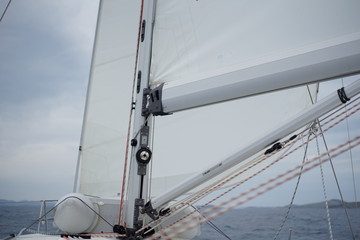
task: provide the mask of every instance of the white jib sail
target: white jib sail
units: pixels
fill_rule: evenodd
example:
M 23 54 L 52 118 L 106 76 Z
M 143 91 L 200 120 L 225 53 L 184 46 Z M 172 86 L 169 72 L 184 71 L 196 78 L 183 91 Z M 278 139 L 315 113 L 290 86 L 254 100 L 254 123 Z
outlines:
M 250 66 L 255 66 L 271 61 L 276 61 L 276 56 L 279 57 L 328 42 L 350 36 L 359 36 L 360 31 L 359 27 L 360 17 L 356 10 L 360 8 L 360 1 L 340 1 L 336 0 L 306 1 L 291 1 L 279 0 L 270 2 L 257 0 L 253 1 L 230 0 L 226 1 L 193 1 L 158 0 L 155 21 L 151 72 L 153 86 L 163 82 L 167 86 L 178 86 L 196 82 L 243 69 Z M 184 112 L 175 113 L 174 115 L 156 118 L 153 163 L 152 196 L 157 196 L 194 173 L 201 171 L 225 158 L 257 137 L 263 135 L 275 126 L 299 112 L 311 104 L 316 95 L 316 85 L 311 85 L 308 92 L 307 86 L 270 93 Z
M 76 191 L 85 194 L 104 197 L 113 197 L 118 196 L 121 190 L 126 144 L 126 138 L 129 121 L 134 74 L 140 9 L 140 1 L 107 0 L 100 3 L 98 23 L 92 63 L 82 135 L 76 183 Z

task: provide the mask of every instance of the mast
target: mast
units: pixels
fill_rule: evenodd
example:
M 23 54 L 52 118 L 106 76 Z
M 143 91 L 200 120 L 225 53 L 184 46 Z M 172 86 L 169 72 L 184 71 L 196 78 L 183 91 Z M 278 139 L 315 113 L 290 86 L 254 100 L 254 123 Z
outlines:
M 141 216 L 140 211 L 147 199 L 148 193 L 148 175 L 149 169 L 147 165 L 151 158 L 151 151 L 149 147 L 150 143 L 150 128 L 152 117 L 148 113 L 144 111 L 148 93 L 149 85 L 149 79 L 151 55 L 152 35 L 152 28 L 154 20 L 155 4 L 155 0 L 142 0 L 142 7 L 139 46 L 138 73 L 137 72 L 136 99 L 134 105 L 134 114 L 133 137 L 131 141 L 132 150 L 131 151 L 130 166 L 128 182 L 127 197 L 124 224 L 129 231 L 139 229 L 143 224 L 143 220 L 139 217 Z

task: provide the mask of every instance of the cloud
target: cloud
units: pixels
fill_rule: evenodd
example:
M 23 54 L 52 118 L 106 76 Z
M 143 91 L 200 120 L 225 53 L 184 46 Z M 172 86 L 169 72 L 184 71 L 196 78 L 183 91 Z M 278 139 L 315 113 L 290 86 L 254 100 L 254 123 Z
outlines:
M 28 1 L 13 1 L 3 22 L 0 29 L 0 70 L 2 74 L 0 78 L 0 159 L 2 174 L 0 178 L 0 198 L 19 200 L 59 197 L 71 191 L 74 178 L 80 135 L 91 56 L 98 1 L 62 1 L 30 0 Z
M 83 98 L 70 97 L 65 95 L 52 99 L 45 99 L 42 101 L 35 101 L 23 106 L 17 106 L 16 111 L 1 119 L 1 151 L 0 155 L 1 167 L 3 173 L 0 177 L 0 183 L 8 185 L 1 187 L 0 193 L 16 183 L 20 184 L 13 189 L 12 194 L 0 197 L 14 199 L 27 199 L 36 197 L 31 192 L 27 195 L 17 196 L 19 189 L 24 188 L 24 184 L 31 185 L 42 184 L 41 180 L 50 185 L 61 185 L 63 187 L 51 190 L 65 193 L 73 190 L 68 186 L 71 186 L 74 179 L 75 167 L 77 159 L 77 152 L 79 144 L 82 118 L 84 102 Z M 66 187 L 67 191 L 63 192 Z M 19 179 L 24 182 L 19 182 Z
M 9 9 L 6 20 L 2 26 L 2 33 L 0 37 L 1 48 L 0 69 L 2 76 L 0 80 L 2 85 L 0 92 L 2 96 L 2 101 L 15 102 L 26 101 L 33 97 L 50 96 L 57 93 L 59 88 L 72 87 L 74 86 L 73 82 L 79 82 L 78 79 L 85 77 L 88 72 L 83 70 L 88 67 L 90 62 L 94 33 L 94 28 L 97 13 L 96 8 L 97 1 L 57 1 L 53 2 L 41 0 L 42 1 L 15 1 Z

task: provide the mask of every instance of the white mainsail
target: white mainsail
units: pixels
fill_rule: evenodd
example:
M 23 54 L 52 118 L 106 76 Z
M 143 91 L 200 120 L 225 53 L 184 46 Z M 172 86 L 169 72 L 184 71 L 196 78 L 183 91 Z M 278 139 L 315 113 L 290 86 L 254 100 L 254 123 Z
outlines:
M 178 85 L 242 70 L 269 62 L 278 60 L 285 56 L 316 47 L 339 41 L 343 38 L 356 35 L 358 40 L 359 29 L 358 25 L 359 19 L 358 12 L 359 2 L 355 0 L 343 1 L 336 0 L 330 1 L 325 0 L 313 1 L 290 1 L 280 0 L 268 2 L 259 0 L 251 1 L 243 1 L 229 0 L 225 2 L 221 1 L 194 1 L 158 0 L 157 4 L 152 67 L 152 78 L 154 82 L 172 82 L 168 85 Z M 322 56 L 326 58 L 330 56 Z
M 226 79 L 227 73 L 240 72 L 271 62 L 275 62 L 287 56 L 349 36 L 360 36 L 359 22 L 360 18 L 356 11 L 360 6 L 358 1 L 349 1 L 345 4 L 341 1 L 303 1 L 299 2 L 287 1 L 266 2 L 262 1 L 220 1 L 164 1 L 158 0 L 157 4 L 154 34 L 152 65 L 152 80 L 154 85 L 164 83 L 164 88 L 176 86 L 192 87 L 205 81 L 209 84 L 223 84 L 215 81 L 218 76 L 224 76 L 223 81 L 241 82 L 242 77 Z M 153 183 L 152 195 L 157 196 L 166 189 L 195 173 L 203 170 L 228 156 L 232 152 L 245 146 L 252 140 L 267 133 L 268 131 L 312 104 L 316 98 L 317 85 L 311 85 L 308 90 L 306 86 L 269 93 L 183 112 L 178 112 L 171 116 L 156 118 L 153 170 L 153 176 L 158 177 Z M 275 69 L 268 72 L 269 76 L 277 73 Z M 306 78 L 307 73 L 303 72 L 301 77 Z M 290 77 L 288 81 L 294 81 Z
M 118 196 L 121 190 L 128 126 L 131 106 L 134 74 L 140 10 L 140 1 L 127 1 L 107 0 L 100 3 L 98 22 L 88 92 L 79 158 L 75 191 L 89 195 L 104 197 L 113 197 Z

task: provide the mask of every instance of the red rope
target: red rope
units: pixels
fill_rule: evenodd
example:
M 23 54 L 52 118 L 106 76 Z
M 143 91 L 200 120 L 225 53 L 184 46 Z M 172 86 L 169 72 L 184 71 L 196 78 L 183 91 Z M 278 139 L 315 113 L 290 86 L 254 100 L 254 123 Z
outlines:
M 133 111 L 132 106 L 134 98 L 134 90 L 132 94 L 132 98 L 130 114 L 128 128 L 126 146 L 125 157 L 123 174 L 122 185 L 120 200 L 120 206 L 118 224 L 121 225 L 121 221 L 123 209 L 123 205 L 125 188 L 126 176 L 129 147 L 131 124 L 132 115 Z M 138 59 L 140 44 L 141 29 L 143 13 L 144 0 L 142 0 L 141 5 L 140 14 L 140 18 L 138 34 L 137 46 L 135 62 L 134 78 L 133 82 L 133 91 L 135 86 L 136 78 L 136 72 Z M 126 222 L 123 224 L 126 225 Z

